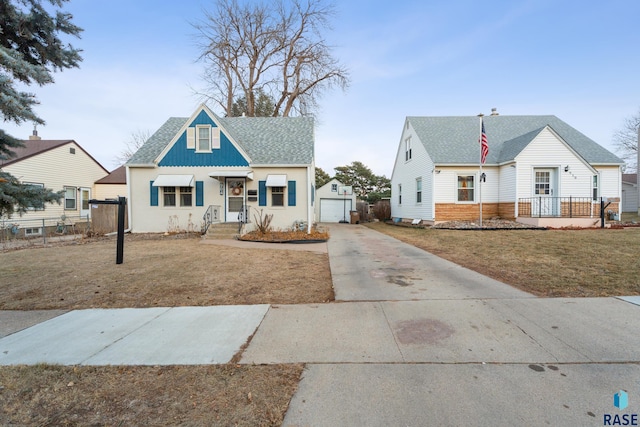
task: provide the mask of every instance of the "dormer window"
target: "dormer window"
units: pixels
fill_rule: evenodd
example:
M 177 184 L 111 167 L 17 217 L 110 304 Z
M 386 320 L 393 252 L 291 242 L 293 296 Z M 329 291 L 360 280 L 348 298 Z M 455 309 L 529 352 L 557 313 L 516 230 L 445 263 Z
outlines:
M 196 129 L 197 140 L 196 143 L 196 152 L 211 152 L 211 126 L 197 126 Z
M 412 158 L 411 138 L 412 137 L 409 137 L 405 139 L 405 161 L 408 161 L 412 159 Z
M 210 153 L 214 149 L 220 149 L 220 130 L 218 127 L 214 127 L 210 125 L 197 125 L 193 133 L 193 127 L 190 133 L 188 130 L 187 139 L 187 148 L 195 148 L 197 153 Z

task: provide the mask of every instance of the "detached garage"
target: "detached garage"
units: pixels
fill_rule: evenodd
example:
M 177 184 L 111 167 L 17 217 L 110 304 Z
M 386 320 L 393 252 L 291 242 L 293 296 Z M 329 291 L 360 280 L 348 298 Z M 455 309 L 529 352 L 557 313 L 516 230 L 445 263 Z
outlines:
M 350 215 L 350 211 L 353 210 L 352 205 L 352 200 L 348 197 L 346 200 L 340 199 L 320 199 L 320 222 L 338 222 L 344 219 L 349 222 Z
M 350 221 L 350 211 L 355 210 L 356 204 L 356 198 L 355 194 L 343 196 L 340 191 L 343 184 L 335 179 L 333 179 L 317 190 L 316 195 L 319 202 L 315 204 L 315 215 L 319 222 L 336 223 L 344 219 Z

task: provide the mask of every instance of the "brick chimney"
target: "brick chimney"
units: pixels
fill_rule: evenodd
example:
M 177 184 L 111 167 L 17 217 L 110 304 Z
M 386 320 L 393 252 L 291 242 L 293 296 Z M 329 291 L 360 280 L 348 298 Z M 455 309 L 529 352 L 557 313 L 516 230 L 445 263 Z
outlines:
M 29 140 L 41 140 L 41 137 L 38 136 L 38 133 L 35 125 L 33 131 L 32 135 L 29 136 Z

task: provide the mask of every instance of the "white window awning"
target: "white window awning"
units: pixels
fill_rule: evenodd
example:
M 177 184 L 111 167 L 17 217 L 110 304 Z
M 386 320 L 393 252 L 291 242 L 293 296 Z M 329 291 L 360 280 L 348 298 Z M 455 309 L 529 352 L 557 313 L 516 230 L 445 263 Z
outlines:
M 287 183 L 287 176 L 285 175 L 279 175 L 269 174 L 271 175 L 267 175 L 266 184 L 267 187 L 286 187 Z
M 154 181 L 153 184 L 154 187 L 192 187 L 193 185 L 194 175 L 158 175 Z
M 228 170 L 219 170 L 213 171 L 209 173 L 209 177 L 217 179 L 227 177 L 244 177 L 253 180 L 253 171 L 249 170 L 232 170 L 226 169 Z

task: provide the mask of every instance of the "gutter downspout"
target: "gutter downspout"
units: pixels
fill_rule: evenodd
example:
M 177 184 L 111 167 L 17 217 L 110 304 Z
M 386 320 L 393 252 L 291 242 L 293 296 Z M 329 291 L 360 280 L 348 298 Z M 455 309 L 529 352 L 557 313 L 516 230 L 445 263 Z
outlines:
M 313 219 L 312 215 L 313 211 L 312 202 L 312 193 L 313 189 L 311 179 L 311 166 L 307 166 L 307 233 L 310 234 L 312 229 L 312 223 Z
M 128 223 L 129 227 L 123 231 L 126 233 L 130 233 L 132 228 L 133 221 L 132 220 L 132 215 L 131 192 L 131 188 L 130 167 L 126 165 L 126 173 L 127 195 L 127 209 Z

